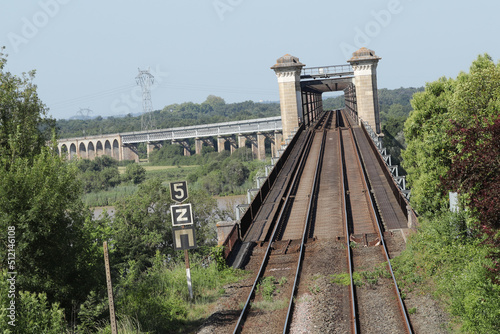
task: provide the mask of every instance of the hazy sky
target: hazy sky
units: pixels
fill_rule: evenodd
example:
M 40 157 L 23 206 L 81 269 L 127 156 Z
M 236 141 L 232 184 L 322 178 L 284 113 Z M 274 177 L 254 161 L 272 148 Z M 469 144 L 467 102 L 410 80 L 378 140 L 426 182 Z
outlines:
M 37 69 L 36 83 L 42 100 L 50 109 L 50 114 L 57 119 L 73 117 L 82 108 L 90 108 L 95 115 L 107 116 L 142 112 L 141 91 L 135 80 L 139 69 L 150 69 L 155 78 L 151 93 L 153 108 L 160 109 L 170 104 L 190 101 L 201 103 L 210 94 L 221 96 L 228 102 L 270 100 L 276 102 L 279 98 L 276 76 L 270 68 L 280 56 L 288 53 L 298 57 L 308 67 L 344 64 L 354 50 L 366 45 L 382 58 L 378 68 L 378 88 L 419 87 L 442 76 L 455 77 L 461 71 L 466 71 L 478 54 L 487 53 L 496 61 L 500 58 L 499 34 L 500 30 L 500 2 L 488 0 L 465 1 L 393 0 L 324 1 L 270 0 L 103 0 L 64 0 L 14 1 L 0 0 L 0 45 L 5 45 L 8 58 L 6 70 L 18 75 L 32 69 Z

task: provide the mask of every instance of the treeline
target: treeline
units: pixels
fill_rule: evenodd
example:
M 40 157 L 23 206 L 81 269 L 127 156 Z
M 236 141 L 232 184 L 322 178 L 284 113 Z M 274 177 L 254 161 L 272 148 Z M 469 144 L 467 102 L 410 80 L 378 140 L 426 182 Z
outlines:
M 232 121 L 276 116 L 280 115 L 279 103 L 257 103 L 252 101 L 248 101 L 237 103 L 226 104 L 223 98 L 211 95 L 203 103 L 199 104 L 191 102 L 169 105 L 160 110 L 154 111 L 152 115 L 157 129 L 188 126 L 192 125 L 218 123 Z M 57 120 L 58 137 L 63 138 L 77 137 L 112 133 L 117 133 L 137 131 L 141 131 L 141 116 L 133 116 L 130 114 L 124 117 L 110 117 L 104 118 L 100 116 L 93 119 L 83 120 Z
M 410 291 L 423 282 L 433 282 L 420 289 L 427 290 L 431 287 L 435 296 L 444 303 L 452 317 L 453 327 L 469 333 L 500 333 L 500 208 L 498 200 L 500 195 L 500 64 L 495 64 L 489 55 L 481 55 L 472 64 L 468 73 L 462 72 L 454 79 L 445 77 L 427 84 L 424 91 L 414 94 L 411 102 L 413 110 L 404 124 L 404 134 L 407 146 L 403 153 L 403 165 L 407 172 L 407 181 L 411 188 L 411 205 L 419 214 L 419 232 L 411 238 L 403 255 L 396 259 L 399 277 L 403 280 L 401 286 L 404 291 Z M 449 191 L 458 193 L 458 202 L 456 208 L 450 208 Z

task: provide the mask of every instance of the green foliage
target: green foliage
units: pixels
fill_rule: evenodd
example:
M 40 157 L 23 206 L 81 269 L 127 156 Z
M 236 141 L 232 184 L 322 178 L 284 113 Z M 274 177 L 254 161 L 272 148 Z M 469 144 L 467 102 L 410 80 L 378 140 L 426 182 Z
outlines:
M 122 271 L 120 279 L 116 289 L 116 297 L 117 313 L 129 318 L 136 318 L 143 331 L 154 331 L 158 333 L 176 332 L 188 325 L 188 321 L 198 320 L 208 316 L 209 309 L 207 307 L 201 314 L 195 313 L 196 306 L 201 307 L 215 301 L 225 284 L 236 281 L 242 277 L 243 273 L 234 269 L 218 270 L 216 263 L 203 263 L 199 257 L 195 256 L 191 257 L 191 272 L 194 296 L 194 300 L 190 302 L 186 279 L 186 270 L 183 262 L 173 263 L 164 256 L 157 253 L 150 268 L 145 271 L 141 272 L 137 264 L 132 261 L 126 271 Z
M 174 204 L 170 197 L 169 189 L 158 179 L 151 179 L 144 182 L 134 194 L 116 203 L 116 210 L 113 223 L 113 243 L 115 247 L 114 260 L 121 268 L 126 267 L 130 261 L 135 261 L 141 270 L 151 266 L 154 257 L 157 251 L 165 255 L 174 256 L 170 209 L 170 205 Z M 193 208 L 193 218 L 195 223 L 197 243 L 201 246 L 210 247 L 216 243 L 215 226 L 216 221 L 221 214 L 217 207 L 216 200 L 205 192 L 194 189 L 188 194 Z M 201 252 L 204 247 L 200 247 Z
M 143 182 L 146 178 L 146 171 L 143 167 L 136 163 L 127 164 L 125 174 L 123 178 L 126 181 L 132 181 L 133 184 L 139 184 Z
M 100 156 L 102 157 L 97 157 L 93 160 L 83 159 L 77 161 L 76 164 L 80 172 L 79 177 L 82 183 L 83 191 L 87 193 L 98 191 L 107 190 L 120 184 L 121 180 L 118 169 L 118 162 L 114 159 L 108 156 Z M 130 164 L 126 166 L 129 168 Z
M 114 244 L 116 248 L 114 256 L 123 264 L 131 261 L 135 261 L 141 270 L 150 265 L 150 261 L 154 256 L 157 250 L 165 254 L 173 252 L 172 247 L 171 220 L 169 211 L 171 203 L 171 199 L 166 187 L 162 185 L 161 181 L 157 179 L 152 179 L 140 185 L 138 191 L 132 195 L 116 203 L 116 209 L 113 226 Z
M 0 295 L 0 316 L 2 320 L 0 323 L 0 332 L 5 334 L 10 333 L 36 334 L 40 333 L 55 334 L 66 333 L 66 323 L 64 317 L 64 310 L 60 308 L 58 303 L 50 304 L 45 293 L 32 293 L 24 291 L 16 291 L 16 299 L 9 298 L 9 282 L 7 279 L 12 277 L 7 274 L 7 270 L 1 270 L 0 275 L 0 291 L 3 291 Z M 11 300 L 15 300 L 15 311 L 12 313 L 6 308 L 11 306 Z M 16 316 L 14 319 L 7 316 L 12 314 Z
M 451 315 L 456 316 L 455 321 L 459 323 L 464 331 L 470 333 L 496 333 L 500 327 L 500 286 L 492 283 L 488 278 L 487 267 L 491 265 L 491 261 L 485 257 L 490 251 L 490 246 L 482 242 L 482 238 L 461 233 L 457 228 L 457 222 L 471 219 L 466 212 L 458 214 L 447 212 L 442 212 L 429 219 L 423 218 L 419 220 L 421 226 L 419 231 L 410 238 L 405 251 L 398 257 L 392 260 L 399 286 L 403 293 L 415 290 L 420 291 L 428 291 L 430 286 L 434 286 L 434 293 L 438 299 L 445 303 Z M 431 285 L 427 284 L 431 279 L 435 283 Z
M 278 282 L 274 276 L 267 276 L 269 277 L 262 278 L 258 284 L 257 287 L 256 293 L 261 293 L 262 297 L 264 300 L 269 302 L 273 301 L 275 294 L 276 292 L 276 294 L 280 292 L 277 288 Z
M 114 205 L 117 201 L 122 200 L 129 196 L 133 194 L 137 191 L 138 187 L 137 185 L 124 185 L 122 184 L 120 185 L 105 191 L 101 191 L 88 193 L 82 195 L 82 200 L 85 205 L 91 207 L 106 206 L 110 206 Z
M 76 177 L 76 169 L 63 161 L 48 148 L 42 148 L 41 153 L 33 158 L 32 164 L 28 158 L 18 158 L 11 162 L 5 156 L 0 157 L 0 178 L 2 182 L 0 189 L 0 229 L 6 231 L 8 226 L 14 226 L 16 233 L 17 270 L 23 274 L 19 278 L 18 285 L 20 289 L 32 292 L 45 292 L 51 302 L 58 301 L 66 308 L 74 301 L 83 300 L 91 287 L 100 275 L 95 275 L 96 265 L 96 251 L 86 225 L 90 218 L 90 212 L 86 211 L 79 199 L 80 187 Z M 5 260 L 6 253 L 2 253 L 1 260 Z M 11 170 L 6 170 L 7 163 L 11 166 Z
M 441 206 L 446 205 L 447 199 L 443 194 L 440 179 L 446 175 L 450 167 L 455 148 L 452 142 L 454 138 L 447 133 L 452 127 L 452 120 L 466 127 L 473 125 L 476 118 L 482 121 L 489 122 L 498 115 L 500 108 L 500 67 L 494 64 L 489 55 L 479 56 L 472 64 L 469 73 L 460 73 L 456 80 L 443 78 L 427 84 L 424 92 L 416 93 L 413 98 L 412 105 L 414 109 L 405 124 L 404 129 L 407 147 L 403 154 L 404 160 L 403 164 L 408 174 L 407 180 L 412 188 L 411 202 L 416 210 L 422 213 L 431 214 L 440 210 Z
M 216 264 L 217 270 L 222 271 L 228 268 L 226 261 L 223 255 L 224 255 L 224 247 L 220 246 L 215 246 L 211 248 L 211 250 L 210 254 L 214 260 Z
M 108 314 L 109 316 L 108 309 L 109 306 L 107 296 L 104 296 L 104 292 L 100 297 L 95 291 L 91 291 L 91 292 L 85 301 L 80 307 L 78 314 L 78 318 L 79 322 L 78 327 L 78 331 L 82 333 L 93 333 L 99 329 L 99 324 L 106 321 Z
M 47 141 L 51 139 L 55 121 L 47 116 L 47 109 L 39 99 L 36 87 L 32 82 L 35 77 L 35 71 L 30 71 L 28 74 L 24 73 L 22 79 L 3 70 L 7 62 L 5 56 L 2 52 L 4 48 L 2 47 L 0 52 L 0 156 L 9 157 L 11 162 L 18 157 L 31 159 L 39 153 Z
M 446 199 L 440 196 L 440 183 L 439 178 L 445 174 L 450 163 L 449 152 L 449 141 L 445 131 L 450 128 L 449 120 L 452 116 L 448 108 L 454 88 L 454 80 L 442 78 L 440 80 L 427 84 L 424 92 L 416 93 L 413 98 L 412 103 L 414 110 L 406 121 L 404 130 L 407 147 L 403 154 L 403 164 L 408 174 L 407 179 L 412 189 L 411 203 L 418 212 L 434 212 L 447 203 Z
M 233 121 L 276 116 L 280 114 L 279 103 L 259 103 L 248 101 L 238 103 L 226 104 L 222 98 L 210 95 L 205 102 L 199 104 L 188 102 L 166 106 L 162 109 L 153 112 L 157 128 L 168 128 Z M 132 116 L 130 114 L 124 117 L 110 117 L 104 118 L 100 116 L 90 120 L 58 120 L 57 125 L 61 138 L 80 137 L 84 135 L 84 129 L 86 135 L 97 135 L 101 134 L 140 131 L 141 121 L 141 116 Z M 146 146 L 142 145 L 139 149 L 144 155 Z

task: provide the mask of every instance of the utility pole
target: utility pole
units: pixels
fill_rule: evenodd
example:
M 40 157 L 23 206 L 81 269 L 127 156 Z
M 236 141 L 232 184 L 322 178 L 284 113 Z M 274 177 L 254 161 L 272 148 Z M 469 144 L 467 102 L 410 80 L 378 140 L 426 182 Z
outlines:
M 154 76 L 150 72 L 150 70 L 142 70 L 141 71 L 139 67 L 139 73 L 136 77 L 137 84 L 141 86 L 142 90 L 143 108 L 143 112 L 141 118 L 141 129 L 142 131 L 155 129 L 156 128 L 152 111 L 153 111 L 151 99 L 151 95 L 150 90 L 151 86 L 154 82 Z

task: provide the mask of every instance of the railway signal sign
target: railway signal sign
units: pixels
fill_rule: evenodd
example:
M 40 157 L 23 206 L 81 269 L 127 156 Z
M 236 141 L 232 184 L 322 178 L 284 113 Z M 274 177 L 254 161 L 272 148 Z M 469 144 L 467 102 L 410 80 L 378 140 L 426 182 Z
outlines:
M 178 181 L 176 182 L 172 182 L 170 183 L 170 187 L 171 199 L 176 202 L 178 203 L 182 203 L 184 201 L 188 198 L 187 181 Z
M 180 204 L 188 198 L 187 183 L 186 181 L 180 181 L 176 182 L 171 182 L 170 185 L 171 199 L 179 204 L 177 204 L 170 207 L 172 219 L 172 228 L 174 244 L 174 250 L 184 250 L 185 258 L 187 282 L 191 300 L 193 297 L 192 284 L 190 271 L 188 249 L 192 249 L 196 248 L 195 228 L 193 218 L 191 204 Z
M 190 226 L 176 227 L 175 226 L 171 229 L 173 230 L 174 250 L 182 250 L 193 249 L 197 247 L 196 243 L 195 230 L 194 226 Z
M 190 203 L 186 204 L 174 205 L 171 205 L 172 224 L 175 228 L 175 226 L 180 226 L 193 225 L 193 223 L 192 208 Z

